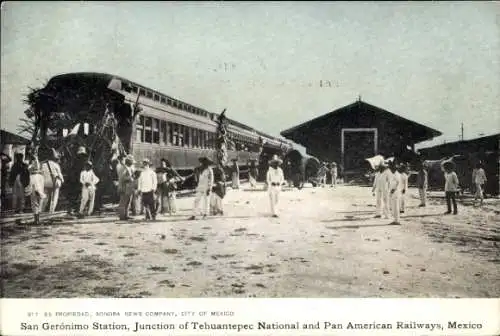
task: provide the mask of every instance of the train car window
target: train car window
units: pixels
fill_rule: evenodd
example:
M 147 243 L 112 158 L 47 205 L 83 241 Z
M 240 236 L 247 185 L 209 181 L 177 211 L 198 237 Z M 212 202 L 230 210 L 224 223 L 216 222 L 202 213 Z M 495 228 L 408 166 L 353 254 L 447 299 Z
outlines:
M 164 98 L 162 95 L 161 100 L 160 102 L 164 104 L 166 103 L 166 101 L 165 96 Z
M 147 117 L 145 118 L 144 137 L 144 141 L 147 143 L 152 143 L 152 119 L 151 117 Z
M 178 129 L 177 127 L 178 125 L 174 123 L 172 123 L 171 126 L 172 126 L 171 135 L 171 141 L 172 145 L 177 146 L 178 144 Z
M 138 123 L 136 125 L 136 141 L 139 142 L 144 142 L 144 117 L 140 115 Z
M 160 142 L 159 122 L 159 120 L 157 119 L 153 119 L 153 143 L 159 144 Z
M 178 145 L 179 147 L 183 147 L 184 145 L 184 126 L 182 125 L 178 125 Z
M 162 144 L 167 144 L 168 142 L 167 124 L 167 122 L 165 121 L 161 121 L 161 136 Z
M 146 94 L 146 93 L 145 89 L 140 88 L 142 89 L 139 90 L 139 94 L 143 96 L 147 95 Z
M 132 86 L 132 92 L 137 93 L 138 91 L 138 90 L 137 86 Z
M 184 128 L 184 142 L 185 140 L 184 146 L 186 147 L 190 147 L 191 145 L 191 128 L 190 128 L 186 126 Z
M 167 103 L 168 105 L 172 105 L 172 100 L 171 99 L 167 99 Z
M 131 86 L 127 82 L 123 81 L 121 83 L 121 89 L 125 91 L 130 93 L 132 90 Z
M 157 101 L 161 100 L 160 99 L 159 95 L 155 94 L 154 96 L 154 100 Z
M 153 99 L 153 93 L 151 91 L 147 91 L 147 98 L 149 98 Z

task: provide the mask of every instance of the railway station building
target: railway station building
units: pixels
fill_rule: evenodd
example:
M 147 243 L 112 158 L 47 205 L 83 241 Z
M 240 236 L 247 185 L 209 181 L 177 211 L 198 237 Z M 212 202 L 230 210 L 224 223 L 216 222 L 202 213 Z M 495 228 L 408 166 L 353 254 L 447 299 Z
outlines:
M 364 159 L 377 155 L 382 155 L 386 157 L 401 157 L 401 155 L 410 151 L 415 152 L 415 144 L 426 141 L 443 134 L 436 130 L 407 119 L 358 99 L 358 101 L 301 124 L 280 132 L 282 136 L 305 147 L 307 154 L 317 157 L 320 161 L 335 162 L 340 165 L 340 173 L 346 176 L 366 171 L 368 162 Z

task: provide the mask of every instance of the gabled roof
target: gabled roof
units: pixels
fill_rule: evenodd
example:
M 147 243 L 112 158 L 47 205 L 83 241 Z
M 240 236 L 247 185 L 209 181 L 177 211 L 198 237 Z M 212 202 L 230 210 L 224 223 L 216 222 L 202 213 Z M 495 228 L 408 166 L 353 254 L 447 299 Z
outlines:
M 2 145 L 10 144 L 17 145 L 25 145 L 29 144 L 30 140 L 27 139 L 18 135 L 4 130 L 0 130 L 0 134 L 1 142 Z
M 363 112 L 367 111 L 373 114 L 375 118 L 384 116 L 410 128 L 420 135 L 414 138 L 415 142 L 419 142 L 429 140 L 442 134 L 441 132 L 418 123 L 407 119 L 383 109 L 360 100 L 358 101 L 308 121 L 283 131 L 280 134 L 288 139 L 294 140 L 296 134 L 301 133 L 311 133 L 311 129 L 325 125 L 327 121 L 340 120 L 345 117 L 354 113 Z

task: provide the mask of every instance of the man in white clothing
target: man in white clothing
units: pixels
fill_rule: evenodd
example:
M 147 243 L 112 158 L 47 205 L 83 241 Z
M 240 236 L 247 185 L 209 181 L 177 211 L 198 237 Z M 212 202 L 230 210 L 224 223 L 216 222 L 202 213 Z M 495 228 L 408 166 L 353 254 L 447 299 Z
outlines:
M 389 179 L 389 184 L 391 204 L 391 208 L 394 220 L 391 224 L 396 225 L 400 225 L 400 211 L 401 193 L 402 189 L 401 176 L 397 169 L 396 165 L 393 163 L 391 163 L 390 172 L 391 170 L 392 174 Z
M 61 187 L 64 181 L 64 179 L 59 162 L 61 156 L 52 148 L 52 158 L 42 163 L 42 173 L 44 177 L 45 186 L 44 184 L 45 193 L 48 197 L 44 199 L 42 206 L 42 211 L 45 211 L 48 204 L 50 201 L 49 213 L 54 213 L 58 203 L 59 195 Z
M 385 219 L 389 219 L 389 204 L 390 200 L 389 185 L 389 181 L 392 174 L 390 170 L 388 169 L 386 164 L 382 162 L 378 167 L 378 171 L 375 177 L 374 183 L 372 191 L 376 197 L 377 213 L 375 218 L 379 218 L 383 215 Z
M 285 181 L 283 170 L 279 166 L 283 161 L 276 156 L 278 155 L 274 155 L 272 160 L 269 163 L 270 166 L 268 170 L 266 179 L 268 187 L 268 190 L 270 201 L 271 212 L 273 217 L 278 217 L 278 211 L 277 207 L 279 200 L 279 195 L 281 191 L 281 187 Z
M 88 202 L 88 208 L 87 215 L 91 215 L 93 211 L 94 207 L 95 195 L 96 189 L 96 185 L 99 181 L 99 178 L 95 174 L 92 168 L 92 162 L 88 161 L 85 165 L 84 169 L 80 175 L 80 182 L 82 185 L 81 200 L 79 212 L 80 217 L 84 215 L 84 210 Z
M 156 220 L 156 210 L 155 194 L 157 187 L 157 177 L 156 173 L 150 166 L 150 162 L 147 158 L 143 160 L 143 164 L 144 168 L 140 174 L 138 182 L 138 191 L 140 192 L 142 200 L 142 204 L 144 208 L 145 218 L 147 220 Z
M 480 204 L 482 207 L 484 199 L 484 194 L 483 187 L 484 185 L 487 181 L 486 175 L 481 163 L 476 164 L 476 171 L 474 175 L 473 173 L 473 181 L 475 188 L 475 193 L 474 204 L 479 197 L 480 200 Z
M 205 157 L 201 157 L 199 160 L 201 164 L 201 172 L 198 179 L 198 184 L 196 190 L 196 194 L 194 202 L 194 214 L 188 219 L 192 220 L 196 219 L 196 215 L 199 214 L 205 218 L 209 212 L 209 202 L 212 189 L 214 182 L 214 174 L 212 168 L 209 166 L 214 163 L 209 158 Z M 199 208 L 201 200 L 203 205 L 201 212 Z
M 400 172 L 401 186 L 401 191 L 400 200 L 401 198 L 400 205 L 400 213 L 404 213 L 405 211 L 406 192 L 408 188 L 408 178 L 407 167 L 403 164 L 402 163 L 398 169 L 399 174 Z

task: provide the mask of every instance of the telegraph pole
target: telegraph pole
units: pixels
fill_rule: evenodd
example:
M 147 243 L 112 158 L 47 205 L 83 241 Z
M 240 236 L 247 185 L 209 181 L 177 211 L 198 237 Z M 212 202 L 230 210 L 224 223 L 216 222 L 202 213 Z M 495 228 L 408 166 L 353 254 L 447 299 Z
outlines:
M 461 139 L 463 142 L 464 138 L 464 130 L 463 123 L 461 123 Z

